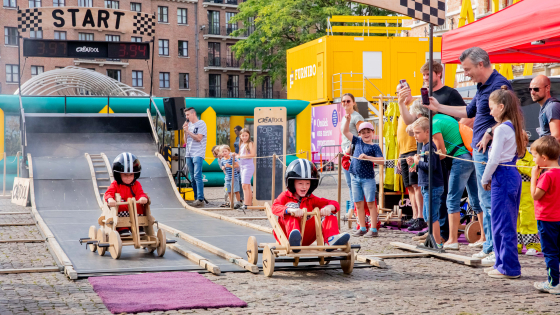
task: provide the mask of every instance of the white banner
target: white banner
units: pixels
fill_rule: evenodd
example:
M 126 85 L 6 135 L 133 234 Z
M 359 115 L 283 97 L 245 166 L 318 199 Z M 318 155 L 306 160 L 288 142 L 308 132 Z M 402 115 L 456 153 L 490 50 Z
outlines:
M 18 205 L 23 206 L 27 206 L 29 196 L 30 180 L 29 178 L 25 178 L 15 177 L 13 186 L 11 202 Z

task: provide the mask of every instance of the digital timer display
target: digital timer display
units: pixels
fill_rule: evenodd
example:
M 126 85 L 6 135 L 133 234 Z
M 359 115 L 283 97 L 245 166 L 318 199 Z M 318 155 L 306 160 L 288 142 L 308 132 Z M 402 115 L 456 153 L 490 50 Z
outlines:
M 84 41 L 48 40 L 38 39 L 24 39 L 23 48 L 23 57 L 40 57 L 63 58 L 98 58 L 121 59 L 150 59 L 150 48 L 149 43 L 129 42 L 106 42 Z

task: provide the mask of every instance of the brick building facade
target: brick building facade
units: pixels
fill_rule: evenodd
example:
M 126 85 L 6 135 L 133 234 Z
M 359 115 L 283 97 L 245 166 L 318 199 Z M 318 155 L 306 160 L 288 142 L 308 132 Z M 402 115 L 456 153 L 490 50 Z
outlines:
M 231 51 L 231 46 L 244 37 L 233 38 L 229 34 L 240 27 L 241 23 L 229 23 L 229 19 L 237 13 L 238 4 L 243 0 L 176 0 L 172 1 L 132 0 L 3 0 L 3 7 L 0 13 L 0 24 L 4 31 L 4 46 L 0 48 L 0 74 L 0 94 L 12 94 L 18 89 L 17 8 L 65 6 L 98 7 L 154 13 L 158 21 L 156 25 L 153 88 L 153 94 L 157 96 L 263 98 L 287 98 L 280 82 L 271 82 L 264 72 L 257 70 L 244 70 L 240 68 L 241 62 L 236 59 Z M 151 60 L 127 60 L 52 58 L 23 58 L 23 54 L 21 58 L 22 76 L 22 83 L 34 76 L 43 72 L 68 66 L 75 66 L 92 69 L 145 92 L 149 94 Z M 31 38 L 107 41 L 150 41 L 151 38 L 98 30 L 91 31 L 73 30 L 62 31 L 45 30 L 37 33 L 30 32 L 21 33 L 22 37 Z M 253 84 L 249 78 L 256 71 L 265 78 L 263 84 Z

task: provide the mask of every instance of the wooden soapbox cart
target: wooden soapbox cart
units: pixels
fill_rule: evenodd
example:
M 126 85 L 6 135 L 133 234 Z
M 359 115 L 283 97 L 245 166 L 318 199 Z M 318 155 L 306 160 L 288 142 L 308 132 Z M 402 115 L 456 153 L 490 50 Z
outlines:
M 138 216 L 137 211 L 137 202 L 134 198 L 130 198 L 124 203 L 119 194 L 115 194 L 115 198 L 117 202 L 117 206 L 109 208 L 106 203 L 102 215 L 98 218 L 99 229 L 92 225 L 89 229 L 89 238 L 80 238 L 80 244 L 86 243 L 90 250 L 93 252 L 97 251 L 99 255 L 103 256 L 108 249 L 113 259 L 118 259 L 122 252 L 122 246 L 134 246 L 135 249 L 146 248 L 151 253 L 157 250 L 157 254 L 160 258 L 165 254 L 167 240 L 165 233 L 162 229 L 158 229 L 156 234 L 154 226 L 157 222 L 151 214 L 150 205 L 150 201 L 144 205 L 144 216 Z M 129 217 L 118 217 L 118 207 L 122 205 L 128 205 Z M 131 236 L 123 237 L 118 233 L 117 228 L 126 227 L 131 229 Z M 144 232 L 140 234 L 139 227 L 144 227 Z
M 318 262 L 322 265 L 338 260 L 344 273 L 348 274 L 352 273 L 355 259 L 354 252 L 354 247 L 359 249 L 360 245 L 351 246 L 349 243 L 342 246 L 329 246 L 324 244 L 322 232 L 321 220 L 321 216 L 319 208 L 315 208 L 313 212 L 305 212 L 301 220 L 301 231 L 302 239 L 305 232 L 305 224 L 308 218 L 312 216 L 315 223 L 316 240 L 316 245 L 302 246 L 290 246 L 288 239 L 278 222 L 276 217 L 272 212 L 269 204 L 265 202 L 265 211 L 268 219 L 280 243 L 264 243 L 258 244 L 254 236 L 249 237 L 247 245 L 247 249 L 248 261 L 253 264 L 257 264 L 258 260 L 258 254 L 262 252 L 262 259 L 263 271 L 266 276 L 271 277 L 274 271 L 275 262 L 291 262 L 295 267 L 301 262 Z M 327 253 L 327 249 L 334 250 Z M 294 250 L 301 250 L 295 254 Z

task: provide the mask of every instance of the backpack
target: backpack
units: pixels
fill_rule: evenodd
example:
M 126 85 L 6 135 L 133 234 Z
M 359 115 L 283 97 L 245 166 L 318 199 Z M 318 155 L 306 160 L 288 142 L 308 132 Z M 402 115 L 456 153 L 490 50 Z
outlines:
M 458 123 L 459 127 L 459 131 L 464 145 L 467 150 L 471 153 L 472 153 L 473 149 L 471 146 L 472 141 L 473 137 L 473 130 L 468 126 L 464 124 L 460 123 Z

